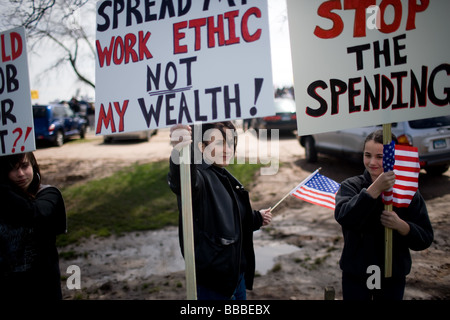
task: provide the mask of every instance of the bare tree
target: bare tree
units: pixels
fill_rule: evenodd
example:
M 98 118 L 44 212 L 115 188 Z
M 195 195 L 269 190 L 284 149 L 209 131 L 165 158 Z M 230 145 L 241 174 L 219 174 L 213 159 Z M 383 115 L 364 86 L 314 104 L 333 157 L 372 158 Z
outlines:
M 80 81 L 95 89 L 94 81 L 90 80 L 88 75 L 84 74 L 80 66 L 79 62 L 89 60 L 94 61 L 95 57 L 94 38 L 94 34 L 90 34 L 86 31 L 90 26 L 86 24 L 86 17 L 81 12 L 84 6 L 88 5 L 93 5 L 94 1 L 86 0 L 8 0 L 9 10 L 2 15 L 3 24 L 7 23 L 10 27 L 23 26 L 27 29 L 28 44 L 32 52 L 37 52 L 44 46 L 50 46 L 55 48 L 52 64 L 47 71 L 59 68 L 68 64 L 72 69 Z
M 19 21 L 22 23 L 18 24 L 23 26 L 27 29 L 34 28 L 39 22 L 42 18 L 55 4 L 56 0 L 8 0 L 10 9 L 8 22 L 16 23 Z

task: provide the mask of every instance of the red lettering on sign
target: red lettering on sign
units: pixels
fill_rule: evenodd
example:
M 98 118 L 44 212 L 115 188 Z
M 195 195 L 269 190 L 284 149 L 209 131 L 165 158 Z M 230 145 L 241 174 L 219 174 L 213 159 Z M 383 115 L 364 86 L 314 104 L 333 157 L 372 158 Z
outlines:
M 23 49 L 23 44 L 22 39 L 19 33 L 15 32 L 11 32 L 10 35 L 10 52 L 6 52 L 5 41 L 5 34 L 1 34 L 0 38 L 1 48 L 1 61 L 4 62 L 12 61 L 16 59 L 21 56 Z
M 207 40 L 207 47 L 212 48 L 219 46 L 226 46 L 240 43 L 239 32 L 237 28 L 237 24 L 239 17 L 239 10 L 234 10 L 219 15 L 189 20 L 175 23 L 173 27 L 174 54 L 186 53 L 190 50 L 189 43 L 182 43 L 186 36 L 187 28 L 193 29 L 194 35 L 194 44 L 193 49 L 197 51 L 201 50 L 203 42 Z M 257 28 L 252 33 L 250 29 L 250 23 L 251 17 L 261 18 L 262 14 L 259 8 L 253 7 L 247 10 L 242 16 L 240 23 L 240 35 L 245 42 L 253 42 L 260 39 L 262 32 L 262 28 Z M 202 39 L 201 34 L 202 28 L 206 28 L 207 39 Z M 225 33 L 226 28 L 228 32 Z
M 100 67 L 106 66 L 110 66 L 112 60 L 113 64 L 117 65 L 130 63 L 130 61 L 135 62 L 141 61 L 145 59 L 150 59 L 153 57 L 148 47 L 147 43 L 151 35 L 150 31 L 145 33 L 145 36 L 143 31 L 138 32 L 138 38 L 135 34 L 131 33 L 126 34 L 124 38 L 120 37 L 112 37 L 109 46 L 102 47 L 99 40 L 96 41 L 97 53 Z
M 329 29 L 325 29 L 320 26 L 316 26 L 313 33 L 318 37 L 324 39 L 334 38 L 340 35 L 344 28 L 344 22 L 338 12 L 333 12 L 333 10 L 355 10 L 353 25 L 353 37 L 366 37 L 366 10 L 371 6 L 376 5 L 376 0 L 344 0 L 344 9 L 340 0 L 330 0 L 320 4 L 317 12 L 318 16 L 331 20 L 333 26 Z M 405 11 L 400 0 L 382 0 L 379 6 L 380 12 L 380 26 L 379 31 L 388 34 L 397 31 L 400 27 L 402 16 Z M 407 5 L 408 9 L 406 10 L 407 20 L 405 30 L 411 30 L 416 28 L 415 23 L 416 13 L 425 11 L 429 4 L 429 0 L 422 0 L 419 5 L 416 0 L 409 0 Z M 392 7 L 394 11 L 394 20 L 388 25 L 384 17 L 387 7 Z

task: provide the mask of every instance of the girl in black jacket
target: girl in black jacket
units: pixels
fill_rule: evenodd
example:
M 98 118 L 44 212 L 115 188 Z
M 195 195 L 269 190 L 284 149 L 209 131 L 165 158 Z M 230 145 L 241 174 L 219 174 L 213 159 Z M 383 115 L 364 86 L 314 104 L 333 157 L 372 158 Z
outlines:
M 199 300 L 208 299 L 218 300 L 227 299 L 246 300 L 246 289 L 252 289 L 255 267 L 255 257 L 253 245 L 253 232 L 263 225 L 267 225 L 271 219 L 270 209 L 258 211 L 252 210 L 248 193 L 236 178 L 231 175 L 225 168 L 233 158 L 237 142 L 236 131 L 232 122 L 221 122 L 210 124 L 205 124 L 195 133 L 202 134 L 200 138 L 192 144 L 192 153 L 194 159 L 191 163 L 192 204 L 194 232 L 194 244 L 197 287 L 197 296 Z M 180 173 L 178 162 L 178 150 L 185 145 L 191 144 L 192 136 L 191 126 L 177 125 L 171 128 L 171 139 L 174 149 L 170 161 L 170 171 L 168 176 L 169 186 L 177 196 L 180 218 L 180 244 L 183 251 Z
M 366 170 L 362 175 L 349 178 L 343 182 L 336 196 L 335 218 L 342 227 L 344 239 L 344 246 L 340 262 L 340 266 L 343 272 L 342 283 L 343 299 L 356 300 L 386 299 L 391 300 L 401 300 L 404 294 L 405 278 L 411 269 L 411 258 L 409 250 L 423 250 L 429 247 L 433 240 L 433 232 L 424 200 L 418 190 L 407 208 L 397 208 L 393 211 L 385 211 L 381 196 L 382 192 L 392 187 L 395 182 L 395 175 L 393 171 L 383 173 L 383 133 L 381 129 L 370 134 L 366 139 L 364 147 L 364 163 Z M 392 277 L 384 278 L 384 227 L 393 228 Z M 374 272 L 371 266 L 378 267 L 381 275 L 381 289 L 369 288 L 367 279 Z
M 0 216 L 0 301 L 6 299 L 34 300 L 39 299 L 47 300 L 62 299 L 61 284 L 58 253 L 55 243 L 57 234 L 66 233 L 66 214 L 63 199 L 59 190 L 54 187 L 41 185 L 39 166 L 32 152 L 0 157 L 0 201 L 1 205 Z

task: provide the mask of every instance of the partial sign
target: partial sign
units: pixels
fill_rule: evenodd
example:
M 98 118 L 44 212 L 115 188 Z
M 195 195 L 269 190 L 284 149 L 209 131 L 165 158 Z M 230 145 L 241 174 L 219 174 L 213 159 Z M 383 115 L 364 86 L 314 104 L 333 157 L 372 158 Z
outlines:
M 353 1 L 349 0 L 307 1 L 287 0 L 295 85 L 295 95 L 297 107 L 298 136 L 321 132 L 425 118 L 450 114 L 450 43 L 449 39 L 450 21 L 448 14 L 450 10 L 450 2 L 445 0 Z
M 0 156 L 10 154 L 27 152 L 35 150 L 35 143 L 33 119 L 29 78 L 28 61 L 25 31 L 26 30 L 22 27 L 5 31 L 0 33 Z
M 96 134 L 107 134 L 165 127 L 180 123 L 211 122 L 258 117 L 274 114 L 273 107 L 273 90 L 269 34 L 267 0 L 255 1 L 240 0 L 236 1 L 198 0 L 170 1 L 157 0 L 153 1 L 99 1 L 97 5 L 96 74 Z

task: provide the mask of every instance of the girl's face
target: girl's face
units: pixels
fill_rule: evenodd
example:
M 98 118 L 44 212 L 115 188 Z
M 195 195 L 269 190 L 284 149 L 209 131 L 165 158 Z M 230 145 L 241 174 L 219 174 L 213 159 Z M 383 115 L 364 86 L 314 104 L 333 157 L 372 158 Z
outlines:
M 233 130 L 230 129 L 225 131 L 226 133 L 226 140 L 224 140 L 222 133 L 217 129 L 213 129 L 210 133 L 210 139 L 208 144 L 203 144 L 203 155 L 206 162 L 215 165 L 219 167 L 227 167 L 234 155 L 234 139 Z
M 25 156 L 23 160 L 17 164 L 16 165 L 9 173 L 8 176 L 11 181 L 20 188 L 26 192 L 28 188 L 33 180 L 33 174 L 34 176 L 33 168 L 27 156 Z
M 364 149 L 364 165 L 366 169 L 371 175 L 373 182 L 383 171 L 383 144 L 378 143 L 372 140 L 366 142 Z

